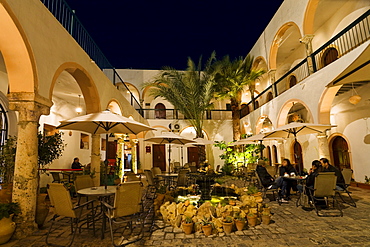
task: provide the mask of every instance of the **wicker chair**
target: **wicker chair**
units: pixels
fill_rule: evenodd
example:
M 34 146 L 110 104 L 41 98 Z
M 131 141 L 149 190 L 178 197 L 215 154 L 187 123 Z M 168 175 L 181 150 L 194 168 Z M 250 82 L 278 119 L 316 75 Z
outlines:
M 71 199 L 70 194 L 66 187 L 62 184 L 58 183 L 50 183 L 47 187 L 48 193 L 54 213 L 50 227 L 46 237 L 46 244 L 51 245 L 48 240 L 50 233 L 55 222 L 58 217 L 63 216 L 71 219 L 71 226 L 72 236 L 70 241 L 64 246 L 71 246 L 73 242 L 78 228 L 81 228 L 85 223 L 88 229 L 91 225 L 95 236 L 95 210 L 93 206 L 93 200 L 91 200 L 82 204 L 73 205 Z M 91 209 L 86 209 L 89 205 Z M 57 247 L 59 245 L 52 244 Z
M 277 200 L 278 204 L 281 205 L 282 201 L 280 197 L 279 190 L 279 188 L 275 187 L 268 188 L 270 187 L 268 186 L 263 185 L 262 181 L 258 173 L 259 172 L 255 172 L 255 174 L 257 178 L 258 183 L 258 187 L 261 189 L 262 193 L 262 197 L 265 199 L 268 192 L 272 192 L 273 198 L 273 200 Z M 275 194 L 276 192 L 276 196 Z
M 344 187 L 343 190 L 336 190 L 337 196 L 338 194 L 342 201 L 342 202 L 354 207 L 356 207 L 356 203 L 352 197 L 351 198 L 351 193 L 353 192 L 348 191 L 348 187 L 349 187 L 351 182 L 353 171 L 350 169 L 343 169 L 342 172 L 343 178 L 344 176 L 345 184 L 342 186 Z M 345 200 L 343 196 L 341 195 L 345 193 L 347 194 L 349 198 L 349 202 Z
M 127 245 L 133 243 L 142 239 L 143 235 L 144 221 L 145 223 L 146 213 L 143 209 L 142 202 L 142 198 L 143 186 L 140 181 L 129 182 L 123 183 L 117 186 L 113 206 L 103 201 L 104 211 L 105 215 L 108 219 L 110 229 L 110 233 L 113 246 L 122 246 Z M 115 234 L 119 231 L 121 231 L 120 236 L 116 238 L 120 240 L 118 244 L 115 242 Z M 114 230 L 114 225 L 125 225 L 125 227 L 121 227 Z M 127 228 L 129 228 L 129 232 L 127 232 Z
M 178 175 L 177 182 L 177 187 L 186 187 L 188 184 L 188 180 L 187 175 L 189 172 L 188 170 L 184 169 L 182 170 L 180 170 Z
M 61 179 L 60 174 L 60 172 L 50 172 L 51 176 L 52 174 L 53 179 L 52 183 L 64 183 L 68 182 L 68 179 Z
M 318 216 L 344 216 L 340 205 L 336 198 L 336 182 L 337 178 L 334 172 L 325 172 L 323 173 L 319 173 L 315 179 L 314 188 L 306 187 L 308 190 L 309 197 L 316 212 Z M 339 215 L 325 214 L 321 214 L 319 207 L 317 203 L 323 200 L 329 209 L 329 201 L 330 197 L 332 200 L 333 208 L 339 212 Z

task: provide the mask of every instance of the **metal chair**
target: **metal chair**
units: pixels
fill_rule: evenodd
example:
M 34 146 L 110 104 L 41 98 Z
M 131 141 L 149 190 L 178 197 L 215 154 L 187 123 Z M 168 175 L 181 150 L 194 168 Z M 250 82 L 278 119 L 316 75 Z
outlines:
M 60 174 L 60 172 L 50 172 L 51 176 L 52 174 L 53 179 L 52 183 L 63 183 L 68 182 L 68 179 L 61 179 Z
M 77 176 L 74 182 L 75 187 L 76 191 L 77 193 L 77 191 L 85 188 L 89 188 L 94 187 L 93 179 L 89 176 L 91 175 L 79 175 L 81 176 Z M 78 195 L 78 202 L 80 202 L 81 197 L 85 197 L 87 202 L 89 198 L 86 196 L 82 195 Z M 97 197 L 93 197 L 89 199 L 96 200 L 97 200 Z
M 105 202 L 102 203 L 104 207 L 104 211 L 105 215 L 108 219 L 110 229 L 110 233 L 113 246 L 124 246 L 133 243 L 142 239 L 143 237 L 144 224 L 147 212 L 144 211 L 142 201 L 143 184 L 139 181 L 129 182 L 123 183 L 117 186 L 114 201 L 113 206 Z M 115 235 L 120 229 L 121 231 L 118 245 L 115 241 Z M 125 224 L 125 227 L 121 227 L 114 230 L 114 225 L 122 225 Z M 129 228 L 129 232 L 127 232 L 127 228 Z
M 353 171 L 350 169 L 343 169 L 342 172 L 343 178 L 344 176 L 345 183 L 343 186 L 343 190 L 336 190 L 336 192 L 339 196 L 341 198 L 342 202 L 354 207 L 356 207 L 357 206 L 355 201 L 354 200 L 351 196 L 351 193 L 353 192 L 348 191 L 348 187 L 349 187 L 351 182 Z M 349 198 L 349 202 L 348 202 L 344 199 L 342 195 L 343 193 L 347 193 L 347 194 Z
M 316 212 L 317 216 L 334 216 L 336 215 L 331 215 L 321 214 L 317 203 L 321 201 L 321 202 L 325 202 L 326 205 L 329 209 L 329 199 L 332 199 L 333 208 L 339 210 L 339 214 L 335 216 L 343 216 L 343 213 L 340 205 L 336 198 L 336 182 L 337 178 L 334 172 L 326 172 L 322 173 L 319 173 L 315 179 L 314 188 L 306 187 L 309 193 L 309 197 Z
M 188 175 L 189 171 L 185 169 L 181 170 L 180 170 L 178 174 L 177 183 L 177 187 L 186 187 L 188 184 L 187 173 Z
M 158 167 L 152 167 L 151 170 L 154 177 L 155 177 L 160 174 L 162 174 L 162 170 Z
M 95 234 L 95 210 L 93 206 L 94 199 L 82 204 L 73 205 L 71 199 L 70 194 L 66 187 L 62 184 L 58 183 L 51 183 L 47 185 L 48 194 L 50 199 L 51 205 L 54 211 L 54 215 L 45 240 L 47 245 L 62 246 L 58 245 L 49 243 L 49 236 L 53 226 L 57 218 L 61 216 L 65 217 L 70 218 L 71 227 L 72 235 L 71 240 L 64 246 L 71 246 L 73 242 L 78 228 L 81 228 L 85 223 L 88 229 L 92 224 L 94 236 Z M 90 204 L 89 210 L 87 208 Z M 85 206 L 86 210 L 84 210 Z
M 267 165 L 266 168 L 267 172 L 273 177 L 275 178 L 277 173 L 277 169 L 276 168 L 278 167 L 272 166 Z
M 277 188 L 273 187 L 269 188 L 269 186 L 267 186 L 263 185 L 262 181 L 258 173 L 259 172 L 255 172 L 255 174 L 257 178 L 258 183 L 258 187 L 261 189 L 262 193 L 262 197 L 265 199 L 268 192 L 272 192 L 273 198 L 273 200 L 277 200 L 277 201 L 280 206 L 282 202 L 280 196 L 279 192 L 279 188 L 275 187 Z M 276 193 L 277 196 L 275 196 L 275 191 Z

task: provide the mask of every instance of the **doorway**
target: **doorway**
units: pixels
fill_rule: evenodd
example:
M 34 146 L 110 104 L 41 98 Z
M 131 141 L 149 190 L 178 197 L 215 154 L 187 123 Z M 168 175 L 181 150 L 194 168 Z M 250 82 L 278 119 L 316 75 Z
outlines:
M 166 108 L 164 104 L 160 103 L 158 103 L 157 105 L 156 103 L 155 110 L 155 118 L 158 119 L 166 119 Z
M 277 149 L 276 145 L 273 145 L 272 148 L 272 155 L 274 159 L 273 165 L 274 164 L 275 166 L 278 162 L 278 156 Z
M 198 148 L 196 147 L 189 147 L 187 148 L 188 154 L 188 163 L 190 163 L 195 162 L 197 166 L 198 167 L 199 167 L 199 163 Z
M 268 163 L 271 167 L 272 163 L 272 159 L 271 150 L 270 146 L 267 146 L 266 151 L 267 149 L 267 156 L 266 156 L 268 159 Z
M 165 144 L 153 144 L 153 154 L 152 158 L 153 162 L 153 167 L 159 167 L 162 171 L 166 171 L 166 161 L 165 148 Z
M 298 173 L 301 174 L 303 170 L 303 161 L 302 148 L 299 142 L 295 141 L 293 145 L 293 162 Z
M 333 159 L 333 165 L 339 169 L 340 171 L 344 168 L 349 169 L 351 169 L 350 161 L 349 148 L 347 141 L 342 137 L 340 136 L 336 136 L 332 141 L 332 146 L 331 144 Z

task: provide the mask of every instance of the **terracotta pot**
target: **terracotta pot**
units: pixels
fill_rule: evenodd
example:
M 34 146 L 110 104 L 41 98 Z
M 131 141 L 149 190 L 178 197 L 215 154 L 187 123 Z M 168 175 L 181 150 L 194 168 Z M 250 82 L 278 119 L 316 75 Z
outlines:
M 238 231 L 242 231 L 244 229 L 246 222 L 245 221 L 235 220 L 235 224 Z
M 12 200 L 12 192 L 13 184 L 11 183 L 7 184 L 3 184 L 1 185 L 0 194 L 0 203 L 10 203 Z
M 210 236 L 212 233 L 212 225 L 202 225 L 202 229 L 205 236 Z
M 9 241 L 15 230 L 16 226 L 15 222 L 12 221 L 13 215 L 12 213 L 9 218 L 5 218 L 5 217 L 0 220 L 0 244 L 3 244 Z
M 261 220 L 262 218 L 262 224 L 269 225 L 270 224 L 271 216 L 269 215 L 262 215 Z
M 257 217 L 256 215 L 254 216 L 247 216 L 248 220 L 248 225 L 253 227 L 257 225 Z
M 263 212 L 266 213 L 270 214 L 271 212 L 271 208 L 263 208 Z
M 193 228 L 193 223 L 187 223 L 183 222 L 182 224 L 182 228 L 185 234 L 190 235 L 188 234 L 192 234 Z
M 40 229 L 43 225 L 45 221 L 45 220 L 49 213 L 49 206 L 45 201 L 47 194 L 39 194 L 37 198 L 36 213 L 35 217 L 35 221 Z
M 223 228 L 225 233 L 228 234 L 230 234 L 232 232 L 233 226 L 233 222 L 227 223 L 229 222 L 223 222 L 222 225 L 223 223 Z

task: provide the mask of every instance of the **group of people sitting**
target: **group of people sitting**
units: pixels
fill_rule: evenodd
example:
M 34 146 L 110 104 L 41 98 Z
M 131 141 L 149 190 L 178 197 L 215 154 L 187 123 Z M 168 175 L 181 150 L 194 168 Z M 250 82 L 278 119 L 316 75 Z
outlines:
M 263 186 L 268 189 L 273 189 L 280 188 L 279 192 L 280 194 L 281 201 L 287 203 L 290 199 L 290 194 L 291 190 L 303 192 L 303 186 L 300 184 L 297 185 L 297 180 L 288 179 L 287 177 L 295 176 L 299 175 L 297 171 L 291 163 L 289 159 L 284 159 L 278 169 L 277 178 L 275 178 L 269 174 L 265 166 L 264 161 L 259 161 L 257 166 L 256 171 L 260 179 Z M 314 187 L 315 179 L 320 172 L 334 172 L 337 179 L 337 190 L 343 190 L 345 183 L 344 178 L 340 170 L 330 164 L 328 159 L 324 158 L 319 159 L 321 160 L 314 160 L 306 178 L 306 186 L 312 188 Z

